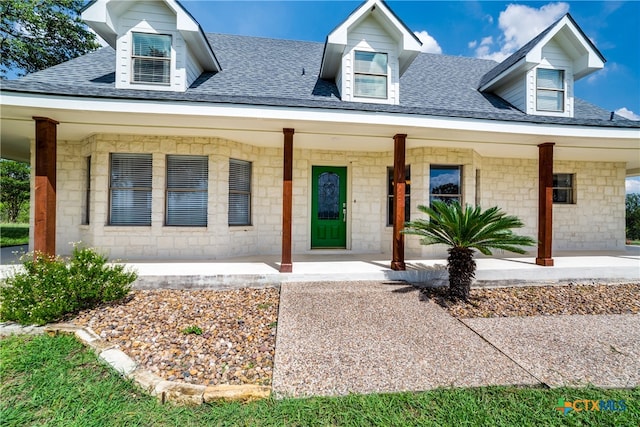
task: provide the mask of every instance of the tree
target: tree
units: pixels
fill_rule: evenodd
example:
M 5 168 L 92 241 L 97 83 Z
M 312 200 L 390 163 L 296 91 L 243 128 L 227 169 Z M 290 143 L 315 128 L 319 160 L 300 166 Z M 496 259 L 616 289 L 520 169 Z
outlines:
M 626 194 L 626 201 L 625 205 L 626 209 L 626 238 L 630 240 L 640 240 L 640 194 L 636 193 Z
M 0 161 L 0 201 L 3 205 L 5 211 L 9 222 L 15 222 L 20 212 L 21 206 L 29 199 L 30 181 L 30 170 L 28 164 L 2 159 Z
M 520 246 L 533 246 L 536 242 L 529 237 L 514 234 L 511 229 L 523 227 L 523 223 L 515 216 L 508 216 L 497 207 L 490 208 L 483 212 L 479 206 L 474 208 L 467 204 L 464 209 L 458 202 L 450 204 L 440 201 L 433 201 L 432 207 L 418 206 L 419 210 L 427 215 L 429 219 L 420 219 L 406 223 L 406 227 L 403 233 L 420 236 L 422 245 L 441 244 L 448 245 L 449 298 L 453 301 L 461 300 L 468 301 L 472 281 L 475 276 L 476 264 L 473 258 L 474 248 L 486 255 L 491 255 L 491 249 L 499 249 L 519 253 L 526 253 Z
M 11 70 L 20 76 L 50 67 L 86 53 L 99 47 L 95 34 L 90 31 L 80 18 L 80 11 L 83 6 L 84 0 L 0 0 L 0 77 L 6 78 L 6 73 Z

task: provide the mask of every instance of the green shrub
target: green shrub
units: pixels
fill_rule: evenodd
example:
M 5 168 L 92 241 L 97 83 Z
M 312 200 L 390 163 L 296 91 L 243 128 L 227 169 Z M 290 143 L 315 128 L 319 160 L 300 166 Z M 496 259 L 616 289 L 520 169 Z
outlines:
M 15 321 L 22 324 L 43 324 L 59 320 L 65 316 L 103 303 L 122 299 L 130 292 L 131 284 L 137 277 L 136 272 L 127 271 L 123 265 L 106 266 L 107 259 L 90 248 L 81 248 L 75 246 L 72 257 L 68 260 L 58 256 L 54 257 L 39 253 L 25 255 L 23 266 L 25 271 L 18 271 L 3 280 L 0 286 L 0 321 Z

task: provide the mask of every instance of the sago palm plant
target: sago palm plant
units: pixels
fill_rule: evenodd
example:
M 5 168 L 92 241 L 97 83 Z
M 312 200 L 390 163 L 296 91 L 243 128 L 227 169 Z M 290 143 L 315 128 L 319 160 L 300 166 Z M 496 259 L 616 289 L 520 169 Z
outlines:
M 497 207 L 493 207 L 483 211 L 479 206 L 473 207 L 467 204 L 464 208 L 458 203 L 447 204 L 441 201 L 433 201 L 432 207 L 418 206 L 419 210 L 427 215 L 428 219 L 419 219 L 406 223 L 403 233 L 420 236 L 422 245 L 442 244 L 448 245 L 449 299 L 454 300 L 468 300 L 471 284 L 475 276 L 476 264 L 473 258 L 475 249 L 486 255 L 492 255 L 491 249 L 498 249 L 522 254 L 526 252 L 520 246 L 532 246 L 536 243 L 531 237 L 515 235 L 511 229 L 523 227 L 523 223 L 515 216 L 508 216 Z

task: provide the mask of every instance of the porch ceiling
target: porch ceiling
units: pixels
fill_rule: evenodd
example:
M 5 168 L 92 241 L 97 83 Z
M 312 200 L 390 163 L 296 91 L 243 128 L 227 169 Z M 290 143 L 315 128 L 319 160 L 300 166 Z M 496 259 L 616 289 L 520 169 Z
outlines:
M 1 125 L 1 157 L 25 161 L 29 159 L 29 143 L 35 136 L 34 116 L 49 117 L 60 122 L 57 131 L 59 140 L 81 140 L 94 133 L 132 134 L 207 137 L 217 137 L 257 146 L 282 147 L 283 139 L 282 128 L 295 128 L 294 147 L 346 151 L 392 152 L 393 148 L 393 135 L 400 133 L 407 134 L 407 149 L 426 146 L 472 149 L 482 156 L 537 159 L 538 154 L 537 145 L 544 142 L 556 142 L 555 159 L 562 160 L 604 161 L 626 162 L 628 170 L 640 168 L 640 131 L 636 129 L 603 128 L 513 123 L 472 119 L 426 118 L 418 116 L 370 114 L 316 110 L 296 111 L 271 108 L 241 107 L 209 107 L 187 110 L 164 105 L 138 107 L 132 102 L 126 108 L 103 101 L 99 104 L 84 103 L 85 108 L 80 108 L 72 103 L 52 106 L 10 105 L 3 102 Z

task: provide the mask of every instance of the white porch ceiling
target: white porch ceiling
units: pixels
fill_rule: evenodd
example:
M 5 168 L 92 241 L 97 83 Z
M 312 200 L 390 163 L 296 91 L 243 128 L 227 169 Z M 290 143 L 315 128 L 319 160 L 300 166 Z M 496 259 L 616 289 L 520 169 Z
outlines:
M 295 128 L 294 147 L 344 151 L 390 152 L 393 148 L 393 136 L 398 133 L 407 133 L 407 149 L 427 146 L 472 149 L 484 157 L 538 158 L 537 145 L 544 142 L 556 142 L 554 157 L 559 160 L 626 162 L 628 171 L 640 168 L 640 129 L 629 129 L 511 123 L 472 119 L 428 118 L 417 116 L 302 109 L 295 109 L 200 105 L 194 105 L 189 108 L 173 108 L 169 103 L 145 104 L 100 101 L 93 102 L 53 102 L 49 105 L 33 105 L 19 100 L 12 105 L 4 102 L 8 97 L 3 96 L 0 149 L 2 157 L 28 161 L 30 141 L 36 136 L 33 116 L 44 116 L 58 121 L 58 140 L 78 141 L 97 133 L 211 137 L 218 137 L 256 146 L 281 147 L 283 143 L 282 128 Z

